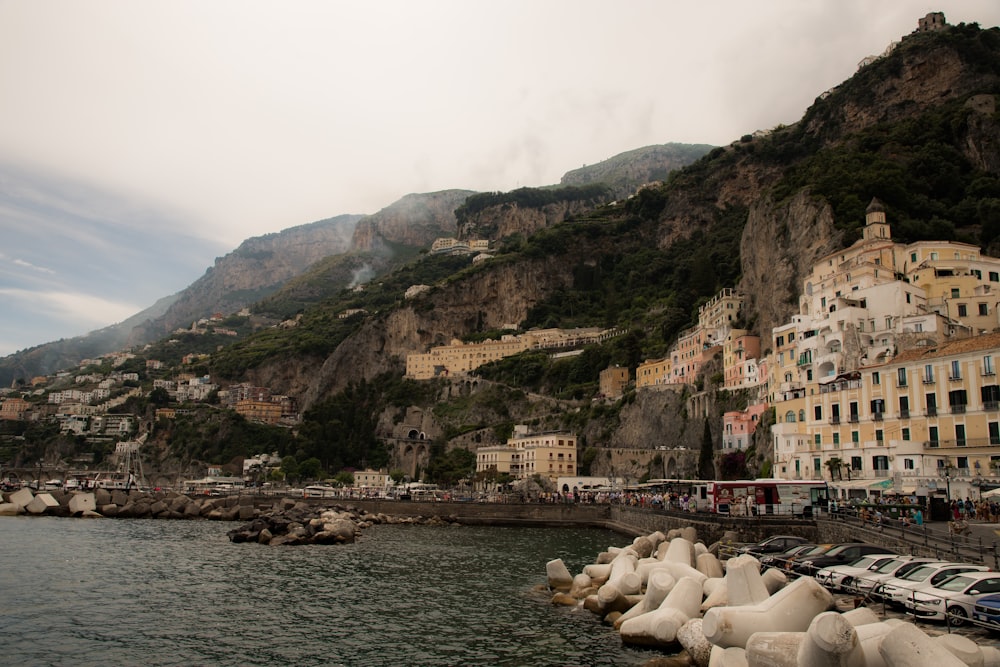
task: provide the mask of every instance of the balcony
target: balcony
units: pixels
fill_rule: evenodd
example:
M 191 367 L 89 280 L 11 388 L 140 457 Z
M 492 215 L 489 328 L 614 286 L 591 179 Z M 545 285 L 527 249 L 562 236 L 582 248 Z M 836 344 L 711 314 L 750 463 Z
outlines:
M 969 449 L 972 448 L 996 448 L 1000 443 L 1000 439 L 987 437 L 979 438 L 949 439 L 929 440 L 923 442 L 924 448 L 938 449 L 953 448 Z
M 983 409 L 987 411 L 995 411 L 1000 409 L 1000 402 L 996 401 L 984 401 L 983 405 Z
M 934 406 L 928 406 L 926 410 L 926 416 L 937 416 L 937 408 Z
M 908 387 L 908 384 L 906 380 L 901 380 L 897 379 L 896 386 L 898 388 L 904 388 Z
M 949 376 L 949 381 L 954 382 L 959 382 L 963 379 L 961 375 L 951 375 L 953 376 Z
M 982 375 L 987 377 L 990 376 L 995 376 L 995 371 L 991 368 L 987 369 L 982 370 Z
M 883 413 L 879 412 L 875 412 L 872 416 L 874 421 L 878 422 L 883 421 Z M 852 421 L 857 421 L 856 419 L 852 419 Z
M 933 377 L 927 377 L 925 376 L 922 380 L 923 384 L 927 385 L 928 384 L 934 384 L 935 381 Z
M 950 410 L 952 414 L 965 414 L 967 405 L 963 404 L 956 404 L 950 406 Z
M 910 416 L 910 412 L 907 408 L 906 410 L 900 410 L 899 413 L 899 418 L 902 419 L 908 419 Z
M 834 425 L 838 425 L 842 422 L 839 416 L 834 416 L 830 418 L 830 424 Z

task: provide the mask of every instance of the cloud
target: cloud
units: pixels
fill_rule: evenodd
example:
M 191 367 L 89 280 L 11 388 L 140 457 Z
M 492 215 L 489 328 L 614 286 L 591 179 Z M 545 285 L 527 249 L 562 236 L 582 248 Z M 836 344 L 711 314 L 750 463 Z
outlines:
M 44 267 L 38 266 L 24 260 L 18 259 L 14 259 L 13 262 L 15 265 L 27 268 L 43 273 L 51 275 L 55 275 L 56 272 L 50 269 Z
M 65 322 L 77 328 L 82 327 L 92 328 L 101 327 L 126 319 L 143 308 L 135 304 L 112 301 L 90 294 L 75 292 L 35 291 L 11 288 L 0 288 L 0 303 L 5 301 L 10 305 L 22 310 Z

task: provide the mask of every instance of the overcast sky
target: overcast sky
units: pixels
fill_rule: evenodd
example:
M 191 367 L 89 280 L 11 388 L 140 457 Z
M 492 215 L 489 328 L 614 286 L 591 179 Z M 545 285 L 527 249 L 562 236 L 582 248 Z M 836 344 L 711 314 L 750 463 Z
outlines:
M 748 132 L 796 121 L 819 94 L 851 76 L 860 60 L 910 32 L 928 11 L 943 10 L 949 23 L 1000 24 L 998 0 L 922 0 L 876 3 L 865 0 L 766 0 L 638 1 L 542 0 L 390 2 L 207 0 L 54 2 L 46 0 L 0 0 L 0 355 L 117 322 L 192 283 L 213 261 L 246 238 L 345 213 L 373 213 L 409 193 L 458 188 L 485 191 L 557 183 L 564 172 L 646 145 L 673 142 L 725 144 Z

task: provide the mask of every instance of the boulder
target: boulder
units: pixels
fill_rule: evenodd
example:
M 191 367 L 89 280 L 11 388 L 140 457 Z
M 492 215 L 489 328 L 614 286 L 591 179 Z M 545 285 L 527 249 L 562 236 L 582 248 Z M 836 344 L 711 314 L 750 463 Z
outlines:
M 32 501 L 34 496 L 31 490 L 27 488 L 22 488 L 11 494 L 8 501 L 10 503 L 19 506 L 22 510 Z
M 45 493 L 40 493 L 34 497 L 30 503 L 24 508 L 28 513 L 35 514 L 42 514 L 54 508 L 59 507 L 59 503 L 51 494 Z
M 96 510 L 96 501 L 95 494 L 91 493 L 76 493 L 70 499 L 68 505 L 70 512 L 74 514 Z

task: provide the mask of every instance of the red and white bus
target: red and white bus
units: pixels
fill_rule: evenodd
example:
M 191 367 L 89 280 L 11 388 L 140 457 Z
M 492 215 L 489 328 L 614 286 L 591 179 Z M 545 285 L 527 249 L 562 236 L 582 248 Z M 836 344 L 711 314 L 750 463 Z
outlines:
M 707 482 L 706 493 L 707 509 L 716 513 L 735 516 L 772 515 L 813 516 L 815 509 L 826 508 L 829 497 L 829 490 L 826 481 L 787 480 L 776 478 L 749 480 L 717 481 Z

